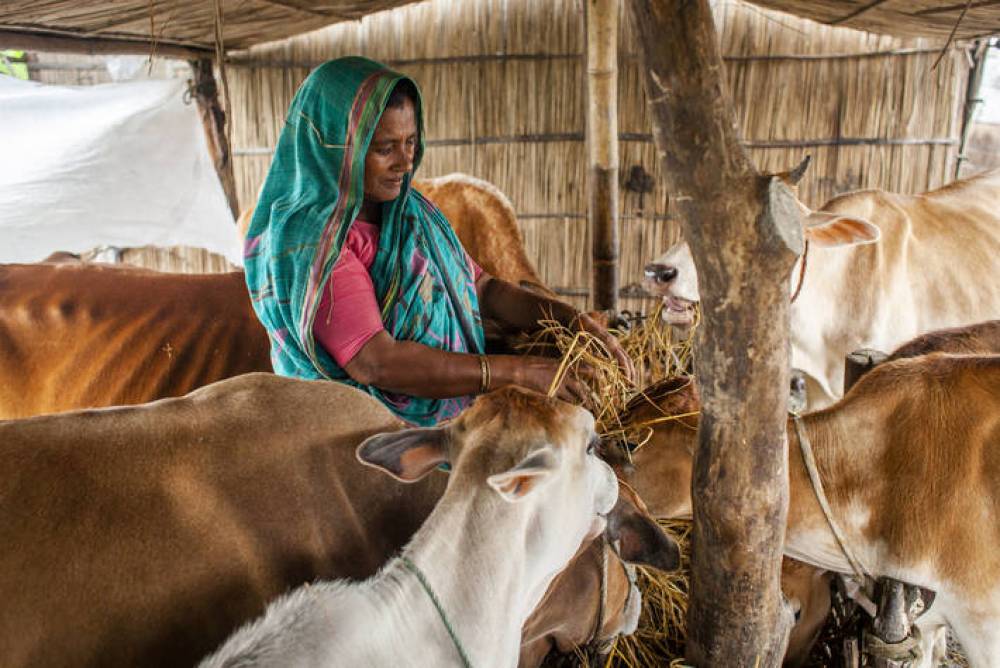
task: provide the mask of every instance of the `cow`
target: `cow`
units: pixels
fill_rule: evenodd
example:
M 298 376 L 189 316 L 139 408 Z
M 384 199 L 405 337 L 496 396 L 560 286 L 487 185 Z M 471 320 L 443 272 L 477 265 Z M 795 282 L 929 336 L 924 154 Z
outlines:
M 346 385 L 252 373 L 216 383 L 186 395 L 143 405 L 62 413 L 0 422 L 0 545 L 0 641 L 5 666 L 193 665 L 241 624 L 261 614 L 267 603 L 291 588 L 319 579 L 371 577 L 412 536 L 442 495 L 448 476 L 439 472 L 411 485 L 399 485 L 354 461 L 356 446 L 372 434 L 395 432 L 404 425 L 378 401 Z M 605 539 L 590 542 L 555 583 L 525 629 L 524 666 L 536 665 L 550 648 L 570 649 L 593 638 L 601 642 L 636 626 L 638 600 L 621 565 L 607 545 L 619 545 L 624 558 L 667 568 L 677 563 L 676 546 L 649 529 L 651 520 L 628 505 L 623 494 Z M 522 411 L 516 414 L 526 425 L 534 422 Z M 569 621 L 557 611 L 573 610 Z
M 490 182 L 462 173 L 454 173 L 434 178 L 413 180 L 413 187 L 437 206 L 451 224 L 465 250 L 488 274 L 506 281 L 554 297 L 554 293 L 545 286 L 525 251 L 523 236 L 518 226 L 515 210 L 507 196 Z M 241 238 L 245 238 L 256 204 L 252 204 L 239 215 L 237 225 Z
M 243 373 L 271 370 L 267 337 L 250 305 L 242 272 L 206 275 L 170 274 L 123 266 L 72 262 L 68 264 L 0 265 L 0 379 L 0 420 L 82 408 L 133 404 L 182 395 L 204 385 Z M 441 206 L 472 255 L 490 274 L 549 295 L 525 254 L 514 211 L 506 197 L 488 182 L 457 174 L 418 182 L 417 186 Z M 240 224 L 248 224 L 252 208 L 245 211 Z
M 1000 518 L 994 510 L 1000 502 L 1000 355 L 958 355 L 935 353 L 883 363 L 861 378 L 838 404 L 800 417 L 803 432 L 807 434 L 834 517 L 852 551 L 867 571 L 937 591 L 931 610 L 918 620 L 924 636 L 932 639 L 946 622 L 952 626 L 972 666 L 1000 666 L 1000 637 L 994 632 L 1000 623 L 1000 566 L 993 548 L 1000 538 Z M 670 378 L 634 403 L 629 417 L 640 422 L 648 416 L 686 416 L 656 424 L 651 439 L 632 454 L 632 469 L 626 477 L 656 516 L 683 517 L 691 515 L 690 483 L 699 404 L 694 384 L 688 379 Z M 820 506 L 804 465 L 794 417 L 788 422 L 790 502 L 784 554 L 828 572 L 853 573 L 851 565 L 838 545 Z
M 61 264 L 0 265 L 0 407 L 0 420 L 82 408 L 144 403 L 163 397 L 179 396 L 218 380 L 249 372 L 271 370 L 267 335 L 251 308 L 242 272 L 215 274 L 171 274 L 108 264 Z
M 374 576 L 362 582 L 324 582 L 303 586 L 271 604 L 261 618 L 232 635 L 219 650 L 200 664 L 204 668 L 342 664 L 348 666 L 400 665 L 417 658 L 424 665 L 513 665 L 517 659 L 522 626 L 557 572 L 562 570 L 582 543 L 607 529 L 606 517 L 617 501 L 618 482 L 611 468 L 597 456 L 595 420 L 586 410 L 534 392 L 507 387 L 481 397 L 455 420 L 435 428 L 411 428 L 370 436 L 356 449 L 359 460 L 403 482 L 417 482 L 443 464 L 453 467 L 441 499 L 408 544 Z
M 993 278 L 1000 275 L 1000 170 L 993 170 L 914 197 L 872 189 L 837 196 L 815 212 L 799 203 L 808 249 L 792 274 L 792 290 L 800 293 L 790 306 L 791 365 L 806 374 L 809 409 L 829 406 L 843 393 L 843 356 L 859 348 L 890 349 L 926 331 L 988 320 L 1000 315 L 1000 284 Z M 690 324 L 699 297 L 696 272 L 687 243 L 676 245 L 645 267 L 647 290 L 664 298 L 664 320 L 682 326 Z M 796 184 L 805 170 L 806 162 L 783 176 L 789 184 Z
M 891 353 L 885 361 L 890 361 L 937 352 L 946 352 L 958 354 L 1000 354 L 1000 320 L 992 320 L 966 326 L 932 331 L 918 337 L 902 345 Z

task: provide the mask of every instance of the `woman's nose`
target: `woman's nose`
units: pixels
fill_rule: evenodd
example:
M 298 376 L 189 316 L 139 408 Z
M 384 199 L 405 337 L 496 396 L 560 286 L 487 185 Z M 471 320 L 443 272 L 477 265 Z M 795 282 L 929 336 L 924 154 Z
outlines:
M 407 172 L 412 169 L 415 151 L 412 147 L 404 147 L 397 155 L 396 166 L 400 171 Z

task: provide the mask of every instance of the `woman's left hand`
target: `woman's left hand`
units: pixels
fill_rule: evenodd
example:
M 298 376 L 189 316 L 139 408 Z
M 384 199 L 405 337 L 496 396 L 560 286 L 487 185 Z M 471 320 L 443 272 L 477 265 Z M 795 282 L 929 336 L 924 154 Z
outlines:
M 617 339 L 592 317 L 584 313 L 579 313 L 574 319 L 580 329 L 593 335 L 601 341 L 614 358 L 629 382 L 635 383 L 635 370 L 631 359 L 624 350 Z

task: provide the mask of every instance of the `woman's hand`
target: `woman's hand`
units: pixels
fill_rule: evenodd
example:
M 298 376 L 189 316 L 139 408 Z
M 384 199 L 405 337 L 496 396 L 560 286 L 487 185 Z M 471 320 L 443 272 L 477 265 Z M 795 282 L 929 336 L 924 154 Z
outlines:
M 636 379 L 634 366 L 632 361 L 621 346 L 618 340 L 591 316 L 584 313 L 579 313 L 574 320 L 580 329 L 593 335 L 601 341 L 618 364 L 628 381 L 634 383 Z
M 538 356 L 491 356 L 490 356 L 494 381 L 492 385 L 494 389 L 508 384 L 512 384 L 547 394 L 561 365 L 560 360 Z M 565 374 L 556 392 L 556 396 L 560 399 L 578 405 L 589 405 L 593 403 L 590 390 L 585 383 L 575 376 L 592 373 L 589 367 L 577 364 L 575 369 Z

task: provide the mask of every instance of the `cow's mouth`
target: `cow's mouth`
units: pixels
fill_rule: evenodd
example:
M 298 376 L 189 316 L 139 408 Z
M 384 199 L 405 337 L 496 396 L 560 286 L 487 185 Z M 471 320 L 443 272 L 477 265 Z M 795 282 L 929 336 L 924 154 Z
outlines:
M 663 321 L 673 326 L 689 326 L 694 324 L 696 303 L 679 297 L 667 295 L 662 297 L 663 308 L 661 312 L 661 316 Z

